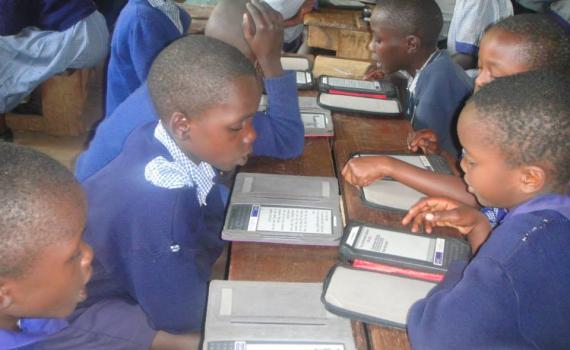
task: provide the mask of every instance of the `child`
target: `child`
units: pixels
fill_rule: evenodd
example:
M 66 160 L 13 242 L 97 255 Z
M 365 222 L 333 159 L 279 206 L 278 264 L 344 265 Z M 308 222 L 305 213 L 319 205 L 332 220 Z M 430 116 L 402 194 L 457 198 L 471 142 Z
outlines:
M 153 61 L 160 51 L 170 43 L 184 34 L 190 26 L 191 18 L 185 11 L 179 8 L 173 0 L 130 0 L 121 12 L 117 21 L 111 41 L 111 55 L 108 67 L 107 82 L 106 109 L 105 117 L 110 116 L 119 105 L 145 81 Z
M 556 22 L 563 26 L 566 32 L 570 34 L 570 3 L 566 0 L 513 0 L 513 4 L 515 9 L 515 13 L 545 13 L 552 17 Z
M 82 239 L 87 216 L 86 199 L 83 191 L 70 172 L 59 163 L 43 154 L 25 147 L 0 142 L 0 192 L 2 196 L 0 203 L 0 348 L 4 350 L 13 349 L 95 349 L 117 350 L 138 349 L 177 349 L 176 344 L 189 346 L 192 342 L 182 337 L 148 329 L 146 317 L 142 310 L 131 302 L 113 298 L 101 300 L 86 312 L 73 312 L 77 304 L 86 298 L 85 286 L 91 276 L 93 253 L 91 249 Z M 111 310 L 101 321 L 100 309 Z M 95 319 L 100 319 L 101 325 L 93 324 Z
M 95 66 L 104 60 L 108 51 L 108 39 L 109 35 L 104 18 L 96 9 L 95 4 L 90 0 L 71 1 L 49 0 L 0 0 L 0 138 L 10 138 L 5 122 L 4 113 L 9 112 L 14 108 L 41 83 L 54 75 L 62 73 L 67 69 L 77 69 Z M 39 105 L 33 112 L 38 113 Z
M 373 37 L 369 47 L 384 73 L 389 74 L 403 69 L 409 75 L 408 86 L 408 104 L 406 112 L 414 130 L 430 128 L 435 131 L 444 149 L 453 154 L 458 154 L 459 151 L 454 131 L 456 117 L 465 99 L 472 92 L 472 82 L 462 69 L 452 61 L 446 52 L 437 50 L 438 37 L 442 24 L 441 12 L 434 0 L 379 0 L 372 14 L 371 25 Z
M 484 216 L 475 209 L 444 198 L 424 199 L 414 206 L 403 220 L 403 224 L 413 223 L 414 231 L 423 223 L 429 232 L 433 226 L 454 226 L 468 237 L 475 257 L 469 263 L 455 262 L 448 271 L 443 282 L 410 308 L 407 324 L 409 338 L 413 348 L 448 349 L 468 348 L 509 349 L 566 349 L 570 343 L 570 299 L 570 267 L 567 263 L 570 244 L 570 199 L 568 193 L 570 182 L 570 101 L 567 97 L 570 81 L 554 73 L 536 71 L 498 79 L 482 88 L 469 102 L 461 114 L 458 124 L 458 135 L 466 153 L 461 163 L 469 189 L 483 205 L 509 208 L 510 212 L 493 232 Z
M 265 116 L 275 122 L 270 125 L 295 125 L 291 134 L 287 135 L 271 130 L 262 131 L 268 134 L 276 133 L 273 141 L 278 149 L 268 148 L 268 153 L 261 148 L 256 148 L 256 154 L 285 158 L 297 157 L 303 150 L 303 135 L 296 133 L 298 125 L 302 126 L 298 104 L 297 90 L 294 72 L 284 72 L 280 62 L 280 52 L 282 41 L 282 25 L 278 14 L 265 4 L 253 1 L 248 8 L 245 23 L 243 19 L 246 4 L 241 1 L 221 1 L 214 10 L 206 28 L 206 34 L 236 47 L 260 67 L 268 99 L 268 113 L 257 112 L 256 127 L 261 127 L 257 120 Z M 134 93 L 109 117 L 99 125 L 96 133 L 87 150 L 78 159 L 76 167 L 76 177 L 82 182 L 101 169 L 119 154 L 128 135 L 135 128 L 156 119 L 154 114 L 147 112 L 155 110 L 145 83 Z M 245 36 L 243 32 L 252 32 L 252 26 L 256 28 L 254 34 Z M 248 15 L 252 11 L 256 16 Z M 185 79 L 194 79 L 190 75 Z
M 482 38 L 479 59 L 480 73 L 476 80 L 477 89 L 497 77 L 512 75 L 531 70 L 548 68 L 567 76 L 570 57 L 570 40 L 558 25 L 545 15 L 528 14 L 508 17 L 489 27 Z M 358 186 L 363 186 L 385 176 L 389 176 L 430 196 L 445 196 L 473 206 L 479 206 L 474 197 L 466 191 L 466 186 L 462 179 L 454 176 L 439 175 L 388 157 L 367 157 L 350 160 L 343 170 L 342 174 L 348 182 Z M 418 135 L 410 144 L 410 148 L 413 152 L 420 150 L 428 154 L 439 153 L 436 134 L 426 135 L 425 130 L 423 135 Z
M 148 79 L 148 88 L 155 109 L 145 111 L 151 115 L 149 122 L 131 132 L 120 155 L 84 183 L 90 207 L 85 236 L 97 254 L 94 277 L 88 288 L 90 296 L 85 306 L 112 295 L 133 299 L 145 310 L 152 328 L 178 333 L 199 331 L 203 321 L 206 295 L 211 266 L 222 250 L 224 243 L 219 238 L 224 219 L 224 211 L 230 190 L 219 182 L 225 173 L 246 162 L 250 153 L 280 156 L 284 146 L 297 153 L 303 148 L 303 126 L 299 118 L 276 120 L 256 113 L 261 95 L 261 89 L 253 65 L 236 49 L 218 40 L 202 36 L 186 36 L 172 43 L 155 60 Z
M 514 15 L 511 0 L 457 0 L 455 6 L 447 38 L 447 50 L 452 54 L 452 59 L 466 70 L 476 68 L 480 39 L 485 29 L 491 24 L 496 22 L 502 18 Z

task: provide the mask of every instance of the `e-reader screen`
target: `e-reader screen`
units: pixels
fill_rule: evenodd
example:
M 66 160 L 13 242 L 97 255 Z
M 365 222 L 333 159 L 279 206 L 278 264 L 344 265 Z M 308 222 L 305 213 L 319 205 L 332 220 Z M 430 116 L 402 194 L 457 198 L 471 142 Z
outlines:
M 296 73 L 296 83 L 299 84 L 305 84 L 309 81 L 307 81 L 307 76 L 306 72 L 298 71 Z
M 323 209 L 296 207 L 277 206 L 273 205 L 269 206 L 261 205 L 237 204 L 230 207 L 228 227 L 230 229 L 284 233 L 301 233 L 331 235 L 333 228 L 333 217 L 332 210 L 328 209 Z
M 384 254 L 427 262 L 442 266 L 445 247 L 445 240 L 441 238 L 434 238 L 408 234 L 372 227 L 365 226 L 360 228 L 358 237 L 354 243 L 354 248 Z M 358 226 L 352 229 L 358 230 Z
M 345 348 L 343 344 L 327 343 L 323 343 L 281 342 L 261 342 L 235 341 L 217 341 L 217 342 L 208 342 L 208 350 L 344 350 Z

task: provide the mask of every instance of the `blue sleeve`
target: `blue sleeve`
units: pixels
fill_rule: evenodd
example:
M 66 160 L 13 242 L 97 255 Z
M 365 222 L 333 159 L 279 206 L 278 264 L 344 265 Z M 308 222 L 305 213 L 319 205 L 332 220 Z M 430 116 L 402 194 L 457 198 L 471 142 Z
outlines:
M 257 156 L 267 156 L 285 159 L 298 157 L 302 154 L 304 146 L 304 129 L 300 114 L 298 97 L 296 84 L 295 73 L 291 71 L 286 71 L 283 75 L 279 77 L 264 80 L 266 90 L 268 99 L 268 107 L 265 113 L 259 112 L 255 115 L 253 122 L 257 137 L 253 145 L 253 154 Z
M 149 14 L 143 17 L 133 25 L 130 31 L 128 40 L 129 44 L 129 50 L 135 72 L 141 83 L 145 81 L 155 58 L 161 51 L 165 47 L 173 41 L 182 36 L 175 27 L 174 25 L 164 14 L 160 13 L 164 18 L 152 18 Z
M 496 348 L 509 343 L 510 337 L 517 337 L 518 307 L 515 292 L 508 276 L 497 262 L 488 258 L 476 258 L 467 266 L 462 275 L 459 266 L 450 269 L 446 275 L 444 282 L 432 290 L 426 298 L 415 303 L 410 310 L 407 320 L 407 329 L 412 348 L 417 349 L 471 349 Z

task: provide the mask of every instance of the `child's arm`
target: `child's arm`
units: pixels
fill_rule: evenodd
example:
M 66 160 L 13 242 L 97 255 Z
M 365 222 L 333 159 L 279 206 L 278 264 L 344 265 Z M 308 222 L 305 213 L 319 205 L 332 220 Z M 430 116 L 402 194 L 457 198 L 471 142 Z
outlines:
M 449 197 L 471 206 L 479 207 L 473 195 L 466 191 L 466 183 L 459 177 L 448 175 L 435 173 L 431 171 L 422 169 L 394 158 L 386 156 L 366 156 L 351 159 L 347 163 L 342 171 L 343 177 L 350 183 L 356 186 L 366 186 L 379 179 L 388 176 L 429 196 L 440 196 Z
M 462 234 L 466 235 L 470 243 L 473 254 L 475 254 L 483 243 L 487 240 L 492 228 L 486 216 L 476 209 L 453 200 L 446 198 L 427 198 L 421 200 L 411 207 L 407 215 L 403 218 L 402 223 L 404 225 L 412 224 L 412 231 L 417 232 L 422 225 L 427 233 L 431 233 L 434 227 L 452 227 L 458 230 Z
M 294 158 L 302 154 L 304 146 L 304 129 L 300 115 L 295 73 L 283 71 L 280 61 L 283 36 L 281 15 L 264 3 L 253 2 L 247 5 L 248 12 L 244 15 L 244 36 L 257 59 L 265 77 L 264 84 L 268 99 L 267 113 L 258 112 L 255 116 L 253 122 L 258 136 L 253 145 L 253 154 L 259 156 L 268 156 L 280 158 Z
M 508 275 L 500 264 L 491 258 L 476 258 L 465 268 L 465 262 L 453 262 L 445 276 L 444 281 L 430 291 L 425 299 L 420 300 L 411 307 L 407 319 L 407 332 L 412 348 L 425 349 L 455 349 L 494 348 L 508 346 L 513 329 L 519 329 L 519 306 L 516 301 L 517 297 Z

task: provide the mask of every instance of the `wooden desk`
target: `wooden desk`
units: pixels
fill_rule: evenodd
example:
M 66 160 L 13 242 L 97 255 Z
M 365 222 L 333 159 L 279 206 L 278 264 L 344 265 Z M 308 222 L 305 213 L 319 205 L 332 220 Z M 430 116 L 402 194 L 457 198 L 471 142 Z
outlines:
M 406 138 L 410 128 L 409 122 L 405 120 L 368 118 L 352 116 L 347 114 L 334 114 L 336 140 L 334 146 L 334 153 L 338 174 L 339 174 L 352 153 L 360 151 L 407 151 Z M 402 216 L 398 214 L 381 211 L 365 206 L 362 202 L 360 196 L 360 190 L 356 187 L 349 184 L 339 176 L 339 180 L 346 217 L 352 220 L 358 220 L 397 227 L 401 227 L 400 223 Z M 411 349 L 405 331 L 370 325 L 366 326 L 371 349 L 376 350 L 390 350 Z
M 240 242 L 232 242 L 231 248 L 228 280 L 235 280 L 302 282 L 322 282 L 330 269 L 337 261 L 338 247 L 326 247 Z M 240 171 L 279 174 L 288 174 L 314 176 L 335 176 L 331 148 L 328 138 L 313 138 L 305 140 L 305 148 L 302 156 L 292 160 L 282 160 L 265 157 L 257 157 L 252 159 Z M 366 350 L 366 332 L 363 324 L 359 322 L 352 322 L 355 341 L 358 350 Z
M 323 8 L 316 11 L 306 14 L 304 18 L 304 23 L 308 29 L 308 46 L 332 50 L 336 51 L 337 57 L 364 59 L 370 59 L 370 53 L 367 48 L 372 36 L 370 32 L 368 23 L 361 18 L 362 10 L 343 10 L 331 8 Z

